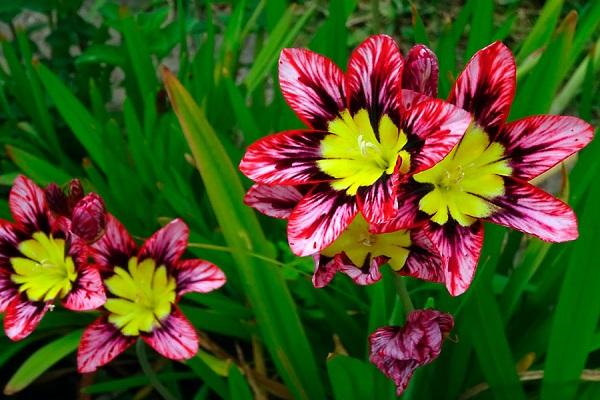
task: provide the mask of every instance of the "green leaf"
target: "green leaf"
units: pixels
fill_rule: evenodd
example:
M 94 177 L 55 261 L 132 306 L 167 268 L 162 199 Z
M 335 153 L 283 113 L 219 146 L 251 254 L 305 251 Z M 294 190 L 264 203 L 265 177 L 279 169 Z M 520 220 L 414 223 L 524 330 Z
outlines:
M 373 380 L 366 378 L 374 373 L 378 373 L 382 375 L 382 373 L 366 362 L 347 356 L 335 356 L 327 362 L 327 368 L 334 395 L 334 400 L 353 400 L 372 399 L 375 388 Z M 375 397 L 378 399 L 383 399 L 383 397 Z M 390 385 L 388 383 L 388 390 Z
M 44 159 L 35 156 L 27 152 L 12 146 L 6 146 L 7 155 L 24 173 L 37 182 L 45 185 L 52 182 L 65 183 L 70 180 L 70 175 Z
M 263 264 L 256 259 L 249 256 L 248 252 L 273 257 L 273 245 L 267 241 L 253 211 L 242 204 L 244 189 L 234 168 L 216 134 L 203 113 L 177 79 L 168 70 L 162 69 L 162 75 L 168 94 L 185 136 L 188 142 L 207 191 L 208 196 L 228 246 L 234 250 L 232 255 L 239 268 L 248 298 L 256 314 L 257 324 L 277 368 L 283 379 L 297 398 L 322 398 L 323 394 L 312 352 L 296 309 L 280 270 L 272 268 L 267 270 Z
M 76 350 L 83 330 L 77 330 L 47 344 L 31 355 L 17 370 L 6 385 L 4 389 L 4 394 L 11 395 L 23 390 L 37 378 L 56 363 Z
M 239 369 L 236 365 L 232 365 L 229 371 L 229 380 L 228 378 L 229 386 L 230 400 L 251 400 L 254 398 L 251 391 L 249 386 Z
M 557 23 L 560 15 L 564 0 L 548 0 L 545 4 L 533 28 L 526 38 L 517 56 L 517 64 L 524 60 L 527 56 L 537 49 L 541 48 L 548 42 Z
M 472 14 L 470 28 L 470 32 L 468 38 L 467 47 L 465 53 L 465 59 L 470 58 L 475 52 L 491 43 L 493 24 L 494 4 L 494 0 L 475 0 L 474 6 L 477 11 Z

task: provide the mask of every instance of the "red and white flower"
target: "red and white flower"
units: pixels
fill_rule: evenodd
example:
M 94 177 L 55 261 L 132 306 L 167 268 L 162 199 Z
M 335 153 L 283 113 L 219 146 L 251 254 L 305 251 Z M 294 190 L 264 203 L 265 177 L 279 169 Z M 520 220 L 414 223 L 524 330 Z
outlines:
M 286 100 L 301 120 L 307 124 L 308 129 L 281 132 L 257 141 L 249 147 L 240 165 L 240 170 L 255 182 L 270 186 L 287 186 L 308 185 L 308 189 L 289 216 L 288 239 L 293 252 L 300 256 L 313 255 L 330 246 L 351 223 L 359 212 L 369 223 L 379 223 L 394 215 L 394 198 L 399 178 L 426 170 L 444 158 L 462 136 L 471 121 L 469 114 L 441 100 L 428 99 L 408 109 L 402 107 L 401 92 L 404 62 L 396 43 L 389 36 L 379 35 L 368 38 L 352 54 L 345 74 L 329 59 L 304 49 L 284 49 L 279 60 L 279 76 L 281 89 Z M 409 57 L 410 64 L 425 69 L 435 64 L 424 60 L 430 56 L 417 49 Z M 430 67 L 430 75 L 434 76 L 436 72 Z
M 177 307 L 178 299 L 187 292 L 207 293 L 220 287 L 226 282 L 225 274 L 215 265 L 200 259 L 180 259 L 187 247 L 189 232 L 187 225 L 178 218 L 155 233 L 138 249 L 130 235 L 115 217 L 108 215 L 105 235 L 93 245 L 93 256 L 103 276 L 107 296 L 102 315 L 84 331 L 78 351 L 78 370 L 82 373 L 91 372 L 111 361 L 140 338 L 165 357 L 176 360 L 192 358 L 198 350 L 198 338 L 194 328 Z
M 390 221 L 378 226 L 381 232 L 404 229 L 427 222 L 424 229 L 445 259 L 444 268 L 436 274 L 453 295 L 459 295 L 467 289 L 474 275 L 483 240 L 483 220 L 513 228 L 551 242 L 561 242 L 575 239 L 578 234 L 576 217 L 569 206 L 528 182 L 587 145 L 593 137 L 593 126 L 577 118 L 568 116 L 542 115 L 529 117 L 506 123 L 515 92 L 516 80 L 515 60 L 509 49 L 500 42 L 495 42 L 475 54 L 457 80 L 449 96 L 449 101 L 474 115 L 475 121 L 449 155 L 431 168 L 402 181 L 397 192 L 398 214 Z M 412 92 L 403 96 L 406 107 L 414 107 L 427 100 L 425 95 Z M 432 273 L 424 269 L 412 275 L 424 279 Z
M 0 221 L 0 312 L 4 312 L 4 328 L 7 336 L 13 340 L 23 339 L 33 332 L 47 311 L 53 309 L 55 300 L 60 300 L 64 307 L 75 311 L 90 310 L 101 306 L 106 299 L 100 276 L 97 270 L 86 262 L 85 243 L 77 236 L 71 234 L 71 220 L 64 216 L 56 216 L 50 210 L 43 190 L 25 176 L 17 176 L 9 195 L 9 206 L 15 222 Z
M 377 329 L 369 338 L 370 350 L 370 361 L 396 384 L 398 397 L 402 394 L 407 387 L 416 368 L 430 363 L 439 356 L 443 342 L 454 326 L 452 315 L 435 310 L 428 309 L 411 311 L 404 326 L 390 326 Z

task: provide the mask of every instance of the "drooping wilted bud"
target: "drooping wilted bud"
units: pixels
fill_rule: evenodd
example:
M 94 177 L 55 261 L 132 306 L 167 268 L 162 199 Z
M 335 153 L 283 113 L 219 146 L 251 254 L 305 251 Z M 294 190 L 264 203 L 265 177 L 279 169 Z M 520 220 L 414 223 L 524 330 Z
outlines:
M 75 178 L 70 181 L 67 193 L 68 203 L 70 209 L 73 209 L 78 202 L 83 199 L 84 195 L 84 190 L 80 180 Z
M 78 202 L 73 209 L 71 220 L 71 231 L 88 243 L 92 243 L 98 240 L 104 233 L 106 225 L 106 212 L 103 200 L 100 196 L 94 193 L 90 193 Z
M 50 183 L 44 191 L 47 203 L 49 208 L 53 213 L 64 216 L 68 216 L 70 208 L 69 207 L 67 198 L 62 190 L 59 186 L 54 183 Z

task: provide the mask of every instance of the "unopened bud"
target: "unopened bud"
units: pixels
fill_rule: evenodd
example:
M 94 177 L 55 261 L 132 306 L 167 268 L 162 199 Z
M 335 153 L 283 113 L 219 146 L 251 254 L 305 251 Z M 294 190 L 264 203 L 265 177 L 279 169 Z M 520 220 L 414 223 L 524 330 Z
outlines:
M 72 179 L 69 184 L 67 195 L 69 208 L 73 209 L 78 202 L 83 199 L 84 195 L 84 190 L 82 185 L 79 179 Z
M 69 214 L 69 207 L 68 203 L 67 198 L 62 190 L 59 186 L 54 183 L 50 183 L 45 190 L 45 195 L 48 206 L 51 211 L 56 214 L 66 216 Z
M 94 193 L 90 193 L 78 202 L 74 208 L 71 219 L 71 231 L 89 244 L 93 243 L 101 238 L 104 233 L 106 225 L 106 212 L 103 200 L 100 196 Z

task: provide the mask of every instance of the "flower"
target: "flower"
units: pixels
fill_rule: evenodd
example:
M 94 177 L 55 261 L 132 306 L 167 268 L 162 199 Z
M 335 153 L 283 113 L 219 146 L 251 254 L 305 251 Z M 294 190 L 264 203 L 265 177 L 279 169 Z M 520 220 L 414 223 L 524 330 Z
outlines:
M 315 264 L 315 269 L 312 280 L 315 287 L 320 288 L 328 285 L 338 271 L 349 276 L 356 284 L 365 285 L 374 283 L 381 279 L 380 266 L 387 263 L 396 271 L 403 275 L 414 275 L 423 270 L 435 273 L 441 269 L 441 258 L 430 240 L 420 229 L 404 230 L 389 233 L 375 234 L 371 232 L 371 227 L 363 217 L 358 215 L 333 243 L 313 256 Z M 250 189 L 244 199 L 246 204 L 269 216 L 286 220 L 308 189 L 303 187 L 257 185 Z M 440 279 L 432 275 L 430 279 Z
M 427 309 L 425 310 L 415 310 L 409 313 L 404 327 L 392 326 L 379 328 L 369 337 L 370 351 L 370 361 L 388 377 L 396 383 L 398 397 L 404 392 L 416 368 L 430 363 L 439 356 L 443 341 L 455 325 L 452 315 L 435 310 Z
M 369 223 L 378 223 L 394 215 L 394 195 L 399 177 L 416 173 L 429 168 L 442 159 L 458 141 L 471 121 L 469 114 L 441 100 L 429 99 L 409 109 L 400 107 L 400 94 L 404 62 L 396 43 L 387 35 L 376 35 L 366 40 L 351 54 L 346 75 L 329 59 L 304 49 L 283 49 L 279 62 L 279 78 L 283 97 L 309 129 L 282 132 L 264 138 L 250 145 L 240 164 L 240 170 L 255 182 L 270 186 L 280 185 L 289 186 L 306 185 L 310 187 L 289 216 L 288 229 L 288 240 L 293 252 L 300 256 L 316 254 L 333 243 L 360 212 Z
M 4 327 L 7 336 L 13 340 L 19 340 L 28 336 L 37 326 L 47 311 L 52 309 L 55 300 L 60 300 L 65 308 L 78 311 L 95 309 L 103 304 L 106 299 L 99 272 L 86 262 L 85 244 L 79 238 L 70 235 L 70 221 L 65 216 L 56 218 L 50 210 L 43 190 L 25 176 L 17 176 L 9 195 L 9 205 L 15 223 L 0 220 L 0 312 L 5 312 Z
M 221 287 L 226 281 L 224 273 L 215 265 L 200 259 L 180 259 L 187 247 L 189 231 L 187 225 L 180 219 L 174 220 L 153 234 L 138 250 L 134 241 L 118 220 L 109 214 L 107 218 L 106 234 L 92 246 L 92 254 L 103 276 L 107 297 L 102 316 L 84 330 L 78 350 L 78 370 L 82 373 L 92 372 L 109 362 L 128 348 L 139 337 L 165 357 L 177 360 L 191 358 L 198 350 L 198 339 L 195 330 L 176 305 L 181 296 L 189 292 L 206 293 Z
M 515 90 L 516 75 L 515 62 L 510 50 L 500 42 L 495 42 L 474 55 L 456 81 L 448 100 L 473 114 L 476 120 L 448 156 L 430 169 L 417 173 L 400 183 L 397 193 L 398 213 L 392 220 L 378 226 L 381 232 L 403 229 L 428 221 L 424 228 L 445 260 L 444 269 L 437 274 L 452 295 L 459 295 L 467 289 L 474 275 L 483 240 L 483 221 L 488 221 L 527 233 L 549 242 L 561 242 L 575 239 L 578 234 L 576 217 L 569 206 L 528 182 L 587 145 L 593 137 L 593 127 L 580 119 L 568 116 L 538 115 L 506 123 Z M 413 107 L 426 99 L 425 95 L 412 92 L 411 96 L 404 96 L 405 101 L 410 98 Z M 424 278 L 419 273 L 412 276 Z

